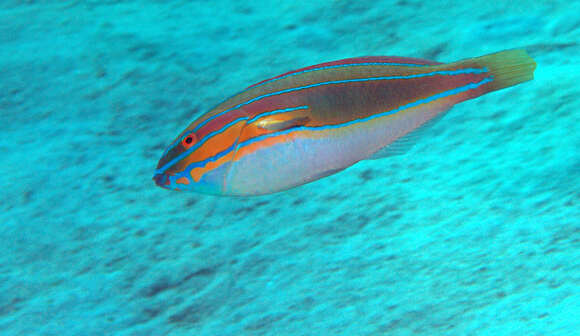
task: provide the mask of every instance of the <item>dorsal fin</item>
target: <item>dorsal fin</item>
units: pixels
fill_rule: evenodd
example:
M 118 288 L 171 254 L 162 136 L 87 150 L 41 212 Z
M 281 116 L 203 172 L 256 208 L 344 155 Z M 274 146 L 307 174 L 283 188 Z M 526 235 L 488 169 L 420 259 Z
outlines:
M 399 65 L 416 66 L 438 65 L 443 63 L 423 59 L 407 57 L 387 56 L 365 56 L 363 57 L 359 57 L 349 58 L 328 62 L 318 64 L 310 66 L 287 72 L 277 76 L 256 83 L 248 87 L 248 89 L 259 86 L 268 82 L 274 81 L 282 78 L 295 75 L 300 73 L 326 69 L 326 68 L 339 67 L 366 63 L 371 64 Z

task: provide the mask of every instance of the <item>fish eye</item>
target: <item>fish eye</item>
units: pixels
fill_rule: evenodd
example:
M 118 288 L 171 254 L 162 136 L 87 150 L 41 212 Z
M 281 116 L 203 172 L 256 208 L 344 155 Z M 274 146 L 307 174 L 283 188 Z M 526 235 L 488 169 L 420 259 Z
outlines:
M 185 137 L 182 141 L 182 146 L 186 149 L 190 148 L 195 142 L 196 138 L 194 134 L 189 134 L 189 135 Z

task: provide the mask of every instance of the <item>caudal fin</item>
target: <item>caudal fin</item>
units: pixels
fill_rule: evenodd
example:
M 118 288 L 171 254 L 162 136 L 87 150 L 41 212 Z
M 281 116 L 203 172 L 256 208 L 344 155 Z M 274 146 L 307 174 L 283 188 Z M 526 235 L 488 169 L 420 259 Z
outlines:
M 535 61 L 529 56 L 525 50 L 521 49 L 513 49 L 470 59 L 459 62 L 462 63 L 468 63 L 487 68 L 494 77 L 492 82 L 489 83 L 488 90 L 492 91 L 516 85 L 533 79 L 533 74 L 536 67 Z

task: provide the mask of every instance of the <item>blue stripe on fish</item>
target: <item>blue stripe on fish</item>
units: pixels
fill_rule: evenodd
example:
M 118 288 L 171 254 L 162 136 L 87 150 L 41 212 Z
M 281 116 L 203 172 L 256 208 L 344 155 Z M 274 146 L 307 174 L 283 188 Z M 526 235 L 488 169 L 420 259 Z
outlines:
M 487 72 L 488 68 L 467 68 L 467 69 L 440 71 L 436 71 L 428 73 L 402 76 L 376 77 L 365 78 L 323 82 L 314 84 L 287 89 L 255 97 L 243 103 L 239 104 L 212 117 L 199 124 L 192 132 L 196 131 L 205 124 L 214 119 L 231 111 L 259 100 L 269 97 L 282 94 L 306 89 L 320 86 L 340 84 L 356 82 L 387 80 L 410 79 L 433 76 L 440 75 L 448 76 L 466 74 L 479 74 Z M 208 139 L 208 137 L 222 132 L 234 123 L 247 119 L 249 117 L 243 117 L 235 120 L 226 125 L 219 130 L 209 133 L 198 143 L 169 162 L 161 168 L 155 171 L 160 174 L 164 172 L 168 167 L 189 155 Z
M 420 105 L 429 103 L 438 99 L 442 98 L 474 89 L 484 84 L 491 82 L 494 78 L 488 77 L 477 83 L 471 83 L 467 85 L 446 91 L 402 106 L 396 109 L 377 114 L 367 117 L 350 121 L 340 124 L 320 126 L 302 126 L 274 133 L 270 133 L 247 140 L 239 144 L 236 150 L 253 143 L 270 137 L 282 135 L 294 132 L 305 131 L 323 131 L 329 129 L 335 129 L 350 126 L 359 123 L 363 123 L 375 119 L 395 114 L 406 109 L 412 108 Z
M 172 149 L 190 134 L 197 131 L 202 127 L 211 121 L 227 113 L 264 98 L 299 90 L 311 88 L 316 86 L 338 84 L 361 81 L 387 80 L 400 79 L 409 79 L 440 75 L 480 74 L 489 70 L 486 68 L 481 69 L 475 68 L 468 68 L 464 69 L 447 71 L 436 71 L 429 73 L 404 76 L 379 77 L 326 82 L 319 83 L 295 88 L 287 89 L 259 96 L 256 97 L 225 110 L 203 121 L 199 124 L 191 131 L 186 133 L 179 139 L 165 150 L 164 155 Z M 361 63 L 357 64 L 346 64 L 319 68 L 302 71 L 301 73 L 333 67 L 343 67 L 369 65 L 404 65 L 404 63 Z M 237 94 L 240 94 L 250 89 L 260 86 L 258 85 L 249 88 Z M 286 76 L 279 78 L 271 80 L 273 81 L 286 77 Z M 190 151 L 183 153 L 191 153 L 192 151 L 190 147 Z M 412 65 L 415 66 L 424 66 L 422 65 Z M 299 73 L 286 75 L 294 75 Z
M 236 151 L 243 147 L 268 138 L 288 134 L 293 132 L 308 131 L 322 131 L 330 129 L 336 129 L 353 125 L 359 123 L 363 123 L 375 119 L 395 114 L 404 110 L 432 102 L 438 99 L 444 98 L 456 94 L 475 89 L 485 84 L 493 81 L 493 75 L 475 83 L 471 83 L 460 87 L 442 92 L 434 95 L 399 107 L 395 109 L 363 118 L 354 120 L 340 124 L 320 126 L 303 126 L 264 135 L 253 138 L 232 146 L 214 156 L 198 162 L 193 162 L 182 172 L 175 175 L 175 180 L 188 174 L 193 168 L 205 166 L 209 162 L 214 161 L 226 155 L 235 148 Z M 485 72 L 483 71 L 477 73 Z
M 303 106 L 296 107 L 290 108 L 280 109 L 262 113 L 255 116 L 247 121 L 248 125 L 249 124 L 263 117 L 276 114 L 288 112 L 298 110 L 304 109 L 308 109 L 309 107 L 305 105 Z
M 457 70 L 437 71 L 426 73 L 412 75 L 400 76 L 379 77 L 375 77 L 355 79 L 323 82 L 299 87 L 287 89 L 258 96 L 228 109 L 209 118 L 197 125 L 193 132 L 198 130 L 210 121 L 231 111 L 265 98 L 277 95 L 325 85 L 330 85 L 357 82 L 387 80 L 406 79 L 410 79 L 426 77 L 438 75 L 450 75 L 473 74 L 480 74 L 488 71 L 487 68 L 480 69 L 476 68 L 469 68 Z
M 225 125 L 220 129 L 213 132 L 209 133 L 197 143 L 186 151 L 182 153 L 167 163 L 162 167 L 156 170 L 154 174 L 162 174 L 172 165 L 178 162 L 191 153 L 198 149 L 202 145 L 206 142 L 212 137 L 223 132 L 233 125 L 237 123 L 248 119 L 248 117 L 243 117 L 236 119 Z
M 310 69 L 288 74 L 287 75 L 271 79 L 257 85 L 252 86 L 240 92 L 241 93 L 253 88 L 259 87 L 265 84 L 280 80 L 285 78 L 311 72 L 330 69 L 337 68 L 347 67 L 366 66 L 402 66 L 415 67 L 432 66 L 432 64 L 421 64 L 399 63 L 375 62 L 370 62 L 366 63 L 341 64 L 338 65 L 326 66 L 318 68 Z

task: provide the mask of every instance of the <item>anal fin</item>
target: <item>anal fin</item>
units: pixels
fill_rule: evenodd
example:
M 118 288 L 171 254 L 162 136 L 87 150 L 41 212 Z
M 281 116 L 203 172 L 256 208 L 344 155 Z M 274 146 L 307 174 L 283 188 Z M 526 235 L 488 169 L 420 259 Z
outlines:
M 374 160 L 388 157 L 400 155 L 407 153 L 417 142 L 430 128 L 433 125 L 437 122 L 442 119 L 446 112 L 443 112 L 438 115 L 417 128 L 410 132 L 388 145 L 380 149 L 367 159 Z

